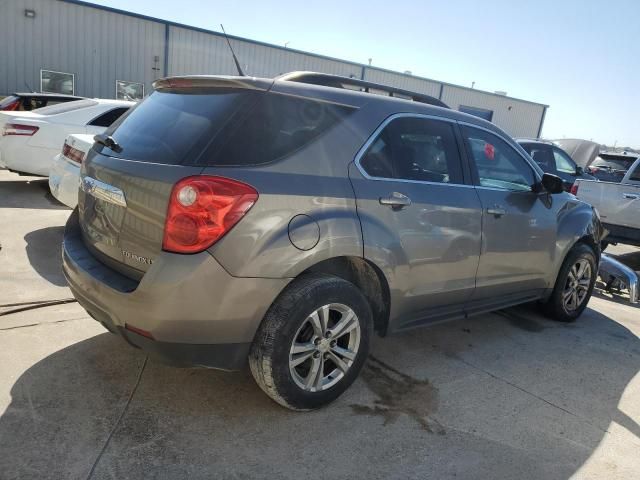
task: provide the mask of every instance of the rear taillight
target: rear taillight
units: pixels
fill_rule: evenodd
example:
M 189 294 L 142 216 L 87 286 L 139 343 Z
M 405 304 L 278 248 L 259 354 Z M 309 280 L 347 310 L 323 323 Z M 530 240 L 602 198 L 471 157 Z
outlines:
M 258 199 L 258 192 L 251 186 L 241 182 L 223 177 L 209 176 L 194 176 L 183 179 L 174 185 L 171 193 L 165 225 L 163 243 L 163 250 L 178 253 L 197 253 L 209 247 L 221 238 L 242 218 Z
M 577 196 L 579 184 L 575 183 L 571 186 L 570 193 L 573 194 L 575 196 Z
M 63 147 L 62 152 L 63 156 L 71 160 L 80 164 L 84 159 L 85 153 L 79 150 L 72 147 L 66 143 L 65 143 Z
M 39 129 L 39 127 L 28 125 L 10 123 L 6 123 L 4 127 L 2 133 L 3 136 L 15 135 L 20 136 L 33 136 Z
M 0 110 L 5 111 L 17 111 L 20 105 L 20 99 L 17 99 L 12 102 L 8 104 L 1 108 L 0 109 Z

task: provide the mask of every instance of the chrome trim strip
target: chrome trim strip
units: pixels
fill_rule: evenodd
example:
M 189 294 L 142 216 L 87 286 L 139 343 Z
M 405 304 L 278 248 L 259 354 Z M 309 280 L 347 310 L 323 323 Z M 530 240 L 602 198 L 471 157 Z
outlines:
M 605 253 L 602 253 L 599 268 L 599 273 L 609 275 L 615 278 L 624 284 L 629 289 L 630 303 L 635 304 L 640 301 L 640 280 L 634 270 L 633 270 Z
M 121 207 L 127 207 L 127 205 L 124 192 L 116 187 L 90 177 L 86 176 L 81 179 L 80 187 L 82 191 L 96 198 Z

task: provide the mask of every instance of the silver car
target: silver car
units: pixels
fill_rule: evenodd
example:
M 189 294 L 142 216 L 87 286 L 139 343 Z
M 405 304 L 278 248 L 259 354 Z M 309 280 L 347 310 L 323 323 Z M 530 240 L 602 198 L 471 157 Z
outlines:
M 175 77 L 156 81 L 155 91 L 97 140 L 82 166 L 78 207 L 67 223 L 63 247 L 64 272 L 75 297 L 93 318 L 134 346 L 173 364 L 235 370 L 248 363 L 258 384 L 277 403 L 297 411 L 317 408 L 334 400 L 355 380 L 367 357 L 373 332 L 385 335 L 450 319 L 461 318 L 536 300 L 553 319 L 573 322 L 584 310 L 592 292 L 599 259 L 600 222 L 594 209 L 563 190 L 560 178 L 542 172 L 518 144 L 492 123 L 447 108 L 437 99 L 358 80 L 312 73 L 296 73 L 273 79 L 241 77 Z

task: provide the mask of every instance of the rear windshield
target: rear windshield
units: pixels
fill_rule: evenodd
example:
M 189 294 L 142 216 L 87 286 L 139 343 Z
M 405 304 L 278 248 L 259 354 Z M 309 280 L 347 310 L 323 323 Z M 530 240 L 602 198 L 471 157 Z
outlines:
M 9 96 L 5 98 L 1 100 L 0 101 L 0 110 L 15 102 L 17 99 L 18 101 L 18 97 L 14 96 Z
M 98 105 L 97 101 L 87 99 L 85 100 L 79 100 L 68 102 L 60 103 L 50 106 L 41 108 L 34 110 L 34 112 L 43 115 L 55 115 Z
M 617 170 L 622 170 L 627 171 L 637 158 L 634 157 L 624 157 L 604 154 L 600 154 L 593 162 L 590 166 L 597 167 L 606 167 Z
M 279 94 L 261 92 L 221 90 L 213 93 L 181 93 L 155 92 L 140 104 L 112 131 L 107 131 L 120 146 L 119 153 L 101 146 L 102 154 L 120 158 L 160 164 L 194 164 L 206 166 L 256 165 L 270 162 L 283 157 L 305 146 L 350 113 L 352 108 Z

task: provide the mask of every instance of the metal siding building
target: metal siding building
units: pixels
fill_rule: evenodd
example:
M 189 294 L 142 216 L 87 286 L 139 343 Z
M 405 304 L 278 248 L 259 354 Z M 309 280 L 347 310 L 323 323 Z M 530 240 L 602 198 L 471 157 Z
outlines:
M 235 74 L 235 68 L 225 40 L 220 34 L 171 22 L 73 0 L 0 0 L 0 44 L 4 47 L 0 62 L 0 95 L 32 89 L 40 92 L 41 69 L 73 74 L 75 95 L 108 98 L 116 97 L 116 80 L 143 83 L 146 93 L 150 92 L 152 81 L 167 75 L 206 74 Z M 493 122 L 514 136 L 538 137 L 541 130 L 547 106 L 540 104 L 356 63 L 236 37 L 230 37 L 241 64 L 249 75 L 271 77 L 294 70 L 308 70 L 353 77 L 439 97 L 452 108 L 469 107 L 486 111 Z

